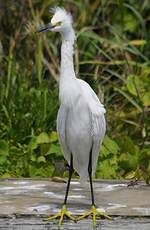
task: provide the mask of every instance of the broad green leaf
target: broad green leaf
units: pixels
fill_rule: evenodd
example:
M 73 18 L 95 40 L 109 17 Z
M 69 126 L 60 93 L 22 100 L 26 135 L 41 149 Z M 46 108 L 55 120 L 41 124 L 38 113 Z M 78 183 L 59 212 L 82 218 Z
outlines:
M 45 132 L 43 132 L 38 136 L 37 137 L 37 141 L 36 139 L 37 143 L 37 144 L 50 143 L 50 139 L 49 135 Z
M 53 131 L 50 133 L 50 141 L 51 143 L 54 142 L 58 141 L 58 137 L 57 132 Z
M 37 158 L 37 162 L 40 162 L 38 163 L 42 162 L 46 163 L 46 160 L 44 156 L 40 156 Z
M 57 144 L 52 144 L 51 143 L 50 148 L 46 155 L 49 155 L 55 153 L 57 155 L 62 155 L 61 152 L 60 146 Z

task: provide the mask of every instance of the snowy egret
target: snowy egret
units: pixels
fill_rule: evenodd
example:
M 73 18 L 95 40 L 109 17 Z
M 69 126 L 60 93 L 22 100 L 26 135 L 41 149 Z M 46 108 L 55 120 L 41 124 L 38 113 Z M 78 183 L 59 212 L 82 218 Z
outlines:
M 50 221 L 58 217 L 60 226 L 65 216 L 74 221 L 74 217 L 68 212 L 66 207 L 71 178 L 73 172 L 73 168 L 76 170 L 80 177 L 81 182 L 84 182 L 89 175 L 90 182 L 92 205 L 91 209 L 77 220 L 80 220 L 87 216 L 92 215 L 94 226 L 96 222 L 96 216 L 101 216 L 110 219 L 110 217 L 96 209 L 94 198 L 92 179 L 92 175 L 94 175 L 98 158 L 100 146 L 103 140 L 106 128 L 104 115 L 105 109 L 92 89 L 86 82 L 80 79 L 76 78 L 73 61 L 73 47 L 75 39 L 75 34 L 72 25 L 72 19 L 71 14 L 67 12 L 63 8 L 57 7 L 53 10 L 53 16 L 50 23 L 45 27 L 40 28 L 37 32 L 41 32 L 49 30 L 55 32 L 60 32 L 62 38 L 61 55 L 61 62 L 59 86 L 59 92 L 60 106 L 57 118 L 57 130 L 61 147 L 65 158 L 68 162 L 70 166 L 69 169 L 69 176 L 64 203 L 62 207 L 61 212 L 49 218 Z

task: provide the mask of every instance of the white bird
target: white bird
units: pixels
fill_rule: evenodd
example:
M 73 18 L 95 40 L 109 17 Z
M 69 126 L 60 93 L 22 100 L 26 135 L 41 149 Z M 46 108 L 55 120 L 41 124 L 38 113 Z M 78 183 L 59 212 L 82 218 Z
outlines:
M 59 92 L 60 106 L 57 118 L 57 130 L 61 147 L 65 158 L 70 165 L 69 176 L 64 204 L 60 213 L 49 218 L 49 221 L 60 216 L 59 226 L 63 219 L 64 215 L 73 220 L 74 219 L 71 214 L 67 210 L 66 206 L 71 177 L 74 169 L 79 174 L 81 182 L 84 182 L 89 175 L 91 189 L 92 207 L 90 211 L 78 218 L 79 220 L 89 215 L 93 215 L 93 224 L 95 224 L 96 218 L 96 214 L 108 218 L 110 217 L 96 210 L 94 199 L 93 187 L 92 182 L 92 177 L 95 173 L 100 147 L 104 137 L 106 128 L 105 117 L 104 118 L 105 108 L 95 93 L 89 85 L 89 84 L 82 80 L 77 78 L 74 69 L 73 56 L 74 50 L 75 34 L 72 25 L 72 19 L 71 14 L 67 12 L 63 8 L 57 7 L 53 10 L 54 15 L 51 20 L 51 23 L 44 27 L 37 30 L 40 32 L 48 30 L 55 32 L 60 32 L 62 38 L 61 55 L 61 62 L 59 86 Z

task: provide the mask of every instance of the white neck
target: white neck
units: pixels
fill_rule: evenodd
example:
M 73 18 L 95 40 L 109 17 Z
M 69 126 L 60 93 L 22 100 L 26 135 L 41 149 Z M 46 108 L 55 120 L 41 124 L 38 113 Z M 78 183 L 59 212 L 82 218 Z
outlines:
M 73 106 L 74 104 L 74 99 L 75 101 L 78 96 L 79 92 L 77 89 L 77 79 L 75 75 L 73 59 L 73 55 L 74 51 L 73 48 L 75 37 L 74 32 L 72 28 L 70 28 L 70 30 L 62 34 L 62 38 L 61 55 L 61 67 L 60 72 L 59 91 L 59 96 L 61 103 L 68 107 Z
M 70 28 L 62 33 L 61 32 L 62 38 L 61 55 L 61 64 L 60 77 L 63 78 L 73 78 L 75 77 L 74 66 L 73 59 L 74 49 L 73 44 L 74 46 L 75 35 L 72 27 L 70 27 Z

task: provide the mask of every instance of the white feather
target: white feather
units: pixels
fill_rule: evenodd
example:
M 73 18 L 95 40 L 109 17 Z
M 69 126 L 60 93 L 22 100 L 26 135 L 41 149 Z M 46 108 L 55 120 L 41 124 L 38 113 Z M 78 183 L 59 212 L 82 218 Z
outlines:
M 72 21 L 72 17 L 70 13 L 66 11 L 63 7 L 53 7 L 55 8 L 50 8 L 50 9 L 49 11 L 54 14 L 52 19 L 51 22 L 54 23 L 61 21 L 61 22 L 66 21 L 70 23 L 71 25 Z
M 96 165 L 99 153 L 100 148 L 100 144 L 101 144 L 104 137 L 106 127 L 105 126 L 105 122 L 104 113 L 105 111 L 103 105 L 99 101 L 97 97 L 90 87 L 83 81 L 76 79 L 77 80 L 73 83 L 75 87 L 75 91 L 68 90 L 68 95 L 66 95 L 68 99 L 66 104 L 66 101 L 62 101 L 61 107 L 58 113 L 57 125 L 57 129 L 59 136 L 60 141 L 64 155 L 69 164 L 70 160 L 70 154 L 73 153 L 73 166 L 80 176 L 82 182 L 87 179 L 88 173 L 89 155 L 92 147 L 92 170 L 93 176 L 96 169 Z M 77 95 L 72 92 L 81 92 Z M 68 102 L 70 98 L 70 103 Z

